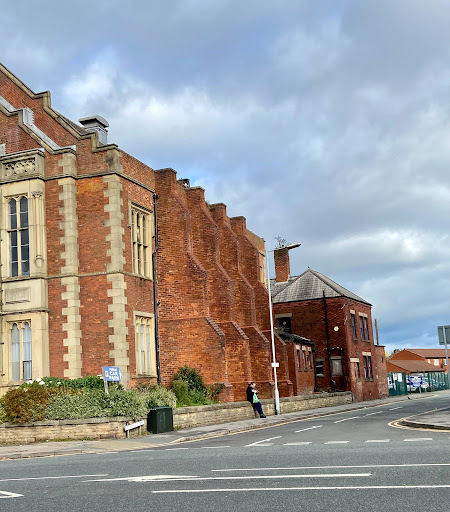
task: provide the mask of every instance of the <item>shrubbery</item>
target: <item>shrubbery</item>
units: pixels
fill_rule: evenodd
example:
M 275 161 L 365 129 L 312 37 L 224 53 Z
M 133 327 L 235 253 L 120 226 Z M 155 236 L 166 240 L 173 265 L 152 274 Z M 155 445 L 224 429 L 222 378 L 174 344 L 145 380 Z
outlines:
M 156 386 L 148 389 L 144 396 L 148 410 L 157 407 L 161 407 L 166 406 L 174 408 L 176 407 L 177 400 L 175 395 L 173 391 L 162 386 Z
M 28 387 L 21 387 L 8 391 L 5 396 L 1 398 L 1 403 L 4 413 L 6 421 L 13 423 L 24 423 L 40 421 L 46 419 L 46 412 L 48 403 L 52 396 L 59 391 L 43 386 L 30 386 Z
M 63 393 L 56 394 L 47 406 L 47 419 L 73 419 L 95 417 L 130 416 L 136 419 L 144 417 L 147 413 L 147 409 L 145 397 L 133 391 L 119 390 L 111 390 L 108 396 L 102 390 L 94 389 L 84 389 L 80 390 L 73 390 Z
M 218 401 L 218 397 L 224 386 L 223 384 L 213 384 L 207 388 L 204 383 L 203 378 L 197 370 L 188 366 L 180 367 L 172 382 L 173 389 L 177 399 L 177 406 L 186 406 L 205 405 L 217 402 Z
M 103 378 L 92 376 L 72 380 L 47 377 L 26 382 L 17 388 L 8 391 L 0 400 L 0 422 L 25 423 L 46 420 L 77 419 L 95 417 L 103 417 L 126 416 L 138 419 L 145 417 L 149 410 L 156 407 L 169 406 L 169 407 L 201 405 L 214 403 L 223 388 L 223 384 L 214 384 L 206 388 L 202 377 L 196 369 L 184 366 L 174 375 L 173 390 L 160 386 L 145 387 L 138 390 L 124 390 L 120 384 L 109 382 L 109 395 L 105 395 Z

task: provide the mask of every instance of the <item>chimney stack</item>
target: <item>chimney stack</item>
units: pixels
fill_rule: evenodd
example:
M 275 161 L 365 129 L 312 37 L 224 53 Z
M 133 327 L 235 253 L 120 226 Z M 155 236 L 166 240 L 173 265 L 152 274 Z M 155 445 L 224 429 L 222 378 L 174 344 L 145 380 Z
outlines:
M 88 132 L 97 132 L 98 134 L 99 142 L 102 144 L 107 144 L 107 138 L 108 132 L 107 127 L 109 127 L 109 123 L 101 116 L 97 115 L 93 115 L 95 116 L 86 117 L 78 120 Z
M 300 246 L 302 244 L 291 244 L 280 247 L 274 250 L 275 276 L 276 282 L 285 282 L 289 280 L 290 274 L 290 269 L 289 250 Z

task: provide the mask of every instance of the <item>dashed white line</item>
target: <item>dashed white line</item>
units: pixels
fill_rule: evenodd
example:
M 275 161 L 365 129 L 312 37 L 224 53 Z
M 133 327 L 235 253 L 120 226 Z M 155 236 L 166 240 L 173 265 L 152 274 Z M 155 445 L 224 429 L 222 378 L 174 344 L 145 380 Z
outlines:
M 407 438 L 409 439 L 405 439 L 402 441 L 409 442 L 414 442 L 427 441 L 431 441 L 434 439 L 432 438 Z
M 450 488 L 450 484 L 445 484 L 441 485 L 418 485 L 374 486 L 336 486 L 292 487 L 281 488 L 279 487 L 261 488 L 236 488 L 202 489 L 156 490 L 150 492 L 154 493 L 196 493 L 219 492 L 252 492 L 267 491 L 271 492 L 288 491 L 303 491 L 352 490 L 375 489 L 427 489 Z
M 165 448 L 165 451 L 169 451 L 184 450 L 188 450 L 188 448 L 186 447 L 180 447 L 176 448 Z
M 216 469 L 210 470 L 213 472 L 228 472 L 247 471 L 272 471 L 287 470 L 291 471 L 296 470 L 305 470 L 328 469 L 352 469 L 375 468 L 391 468 L 405 467 L 409 468 L 414 467 L 446 467 L 450 466 L 450 463 L 409 463 L 407 464 L 380 464 L 358 465 L 342 465 L 310 466 L 279 467 L 267 467 L 245 468 L 236 468 Z
M 318 428 L 320 428 L 324 425 L 318 425 L 310 427 L 295 431 L 297 433 L 306 431 Z
M 203 449 L 215 449 L 230 448 L 229 444 L 228 446 L 206 446 L 200 447 Z
M 178 481 L 213 481 L 236 480 L 242 481 L 245 480 L 262 480 L 295 479 L 342 478 L 353 478 L 368 477 L 372 476 L 372 473 L 368 472 L 366 473 L 336 473 L 304 474 L 270 475 L 235 476 L 202 477 L 192 476 L 162 475 L 155 475 L 132 477 L 111 478 L 107 479 L 100 479 L 84 481 L 85 483 L 92 482 L 104 482 L 127 481 L 133 482 Z
M 346 418 L 339 420 L 338 420 L 333 423 L 338 423 L 350 420 L 359 418 L 359 416 L 357 416 L 355 417 Z
M 390 439 L 375 439 L 373 440 L 367 440 L 364 442 L 369 443 L 386 443 L 390 442 Z
M 11 498 L 23 497 L 23 495 L 21 494 L 13 493 L 4 491 L 0 491 L 0 499 Z
M 99 477 L 108 476 L 108 474 L 93 474 L 91 475 L 65 475 L 57 476 L 35 477 L 31 477 L 15 478 L 1 479 L 0 482 L 17 481 L 35 480 L 58 479 L 78 478 Z
M 308 445 L 313 443 L 311 442 L 293 442 L 291 443 L 285 443 L 284 446 L 295 446 Z
M 282 436 L 276 436 L 271 438 L 270 438 L 259 441 L 246 445 L 244 446 L 247 447 L 251 447 L 259 445 L 263 443 L 266 443 L 272 440 L 280 438 Z
M 366 414 L 365 416 L 369 416 L 379 414 L 380 414 L 384 411 L 376 411 L 378 412 L 374 412 Z
M 399 407 L 390 408 L 389 410 L 393 411 L 394 410 L 400 409 L 404 406 L 397 406 Z
M 346 444 L 350 442 L 348 441 L 328 441 L 323 444 L 329 445 L 327 444 Z

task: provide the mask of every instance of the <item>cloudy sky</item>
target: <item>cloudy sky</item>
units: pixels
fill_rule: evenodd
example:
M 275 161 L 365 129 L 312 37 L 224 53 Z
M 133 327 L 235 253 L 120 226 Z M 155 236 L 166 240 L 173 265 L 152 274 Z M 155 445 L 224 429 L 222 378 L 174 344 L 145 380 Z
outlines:
M 436 325 L 450 324 L 450 56 L 450 7 L 447 0 L 280 0 L 104 0 L 52 1 L 17 0 L 2 5 L 1 61 L 35 91 L 51 90 L 53 108 L 74 120 L 93 114 L 103 115 L 110 123 L 109 140 L 154 168 L 173 167 L 179 176 L 205 188 L 207 201 L 227 203 L 229 216 L 245 215 L 248 227 L 265 239 L 269 249 L 276 245 L 276 235 L 303 246 L 291 252 L 291 272 L 298 275 L 310 266 L 373 303 L 382 342 L 390 352 L 393 348 L 438 346 Z

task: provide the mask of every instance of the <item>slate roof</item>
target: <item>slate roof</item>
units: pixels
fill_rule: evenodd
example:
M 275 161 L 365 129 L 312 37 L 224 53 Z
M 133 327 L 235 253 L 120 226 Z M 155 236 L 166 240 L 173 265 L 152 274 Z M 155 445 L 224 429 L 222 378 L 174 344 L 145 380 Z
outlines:
M 399 369 L 410 373 L 423 372 L 445 372 L 445 369 L 428 363 L 427 361 L 421 360 L 387 360 L 387 368 L 388 372 L 393 371 L 392 366 L 398 367 Z
M 352 292 L 320 273 L 311 269 L 308 269 L 300 275 L 289 277 L 288 281 L 277 283 L 275 279 L 271 279 L 271 292 L 273 303 L 295 302 L 316 299 L 322 299 L 325 291 L 325 298 L 344 297 L 369 305 L 371 304 Z

